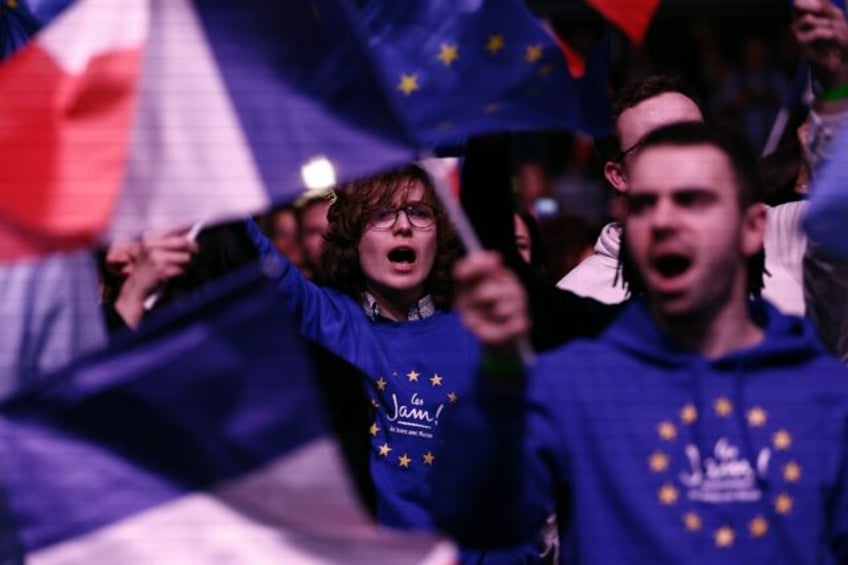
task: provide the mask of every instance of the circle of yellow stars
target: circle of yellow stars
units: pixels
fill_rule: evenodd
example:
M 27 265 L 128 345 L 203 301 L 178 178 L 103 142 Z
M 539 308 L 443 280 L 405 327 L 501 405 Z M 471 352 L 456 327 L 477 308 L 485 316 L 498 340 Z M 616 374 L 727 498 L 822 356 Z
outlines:
M 414 461 L 407 452 L 397 457 L 397 463 L 399 467 L 409 469 Z M 443 386 L 443 377 L 435 372 L 430 378 L 426 379 L 433 388 Z M 377 447 L 378 455 L 382 457 L 388 458 L 392 450 L 387 441 Z M 432 451 L 429 451 L 422 455 L 422 464 L 429 466 L 433 466 L 436 458 Z M 405 376 L 410 383 L 418 381 L 422 374 L 414 370 L 410 370 Z M 373 422 L 369 428 L 369 433 L 372 437 L 376 437 L 382 431 L 377 422 Z M 376 386 L 379 391 L 384 391 L 389 383 L 382 377 L 374 381 Z M 456 403 L 458 399 L 458 394 L 452 391 L 444 395 L 449 403 Z M 379 405 L 375 399 L 371 397 L 371 404 L 374 408 L 379 409 Z M 392 374 L 397 377 L 397 372 Z
M 731 548 L 737 539 L 737 532 L 730 525 L 723 525 L 714 531 L 712 535 L 716 548 Z M 653 473 L 658 474 L 668 472 L 671 461 L 669 455 L 661 450 L 656 450 L 647 457 L 648 469 Z M 680 490 L 671 483 L 665 482 L 658 489 L 656 495 L 660 504 L 668 506 L 676 505 L 680 498 Z M 765 538 L 770 528 L 769 520 L 758 514 L 747 523 L 747 532 L 752 539 Z M 752 428 L 763 428 L 768 421 L 768 415 L 765 409 L 760 406 L 752 406 L 745 414 L 748 425 Z M 771 437 L 771 444 L 776 451 L 787 451 L 791 448 L 793 440 L 789 431 L 781 427 Z M 794 460 L 790 460 L 781 468 L 782 479 L 787 483 L 796 483 L 801 480 L 802 472 L 800 464 Z M 780 492 L 773 500 L 774 511 L 780 515 L 786 515 L 792 512 L 795 500 L 786 492 Z M 659 439 L 664 442 L 673 442 L 678 436 L 678 429 L 672 421 L 666 420 L 657 424 L 656 431 Z M 682 516 L 683 527 L 689 532 L 700 532 L 703 528 L 703 521 L 697 512 L 689 511 Z M 698 419 L 698 409 L 689 402 L 678 411 L 680 423 L 687 426 L 694 424 Z M 717 416 L 724 418 L 733 414 L 733 403 L 727 397 L 718 397 L 712 405 Z

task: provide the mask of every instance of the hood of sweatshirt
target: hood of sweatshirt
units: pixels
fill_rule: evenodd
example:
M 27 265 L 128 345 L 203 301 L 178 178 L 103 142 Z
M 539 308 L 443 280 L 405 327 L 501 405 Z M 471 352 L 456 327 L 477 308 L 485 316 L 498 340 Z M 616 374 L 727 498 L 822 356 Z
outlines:
M 596 241 L 594 249 L 597 254 L 618 260 L 621 241 L 622 225 L 617 222 L 607 224 L 602 230 L 601 233 Z
M 823 350 L 813 328 L 804 319 L 783 314 L 764 300 L 758 299 L 749 301 L 749 312 L 755 323 L 763 329 L 765 338 L 756 346 L 732 352 L 720 358 L 708 362 L 715 367 L 738 365 L 753 367 L 782 366 L 821 355 Z M 694 359 L 703 359 L 699 353 L 683 348 L 674 340 L 659 329 L 650 317 L 644 298 L 634 301 L 622 314 L 620 319 L 608 329 L 602 338 L 617 348 L 627 351 L 629 355 L 642 359 L 651 364 L 663 367 L 679 367 L 691 364 Z

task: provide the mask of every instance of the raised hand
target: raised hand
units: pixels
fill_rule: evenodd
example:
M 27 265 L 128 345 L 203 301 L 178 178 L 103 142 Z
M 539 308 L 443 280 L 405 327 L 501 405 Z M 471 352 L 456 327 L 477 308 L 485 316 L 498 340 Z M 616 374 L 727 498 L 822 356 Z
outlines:
M 848 83 L 848 24 L 844 11 L 828 0 L 795 0 L 792 30 L 803 54 L 812 67 L 823 87 L 828 88 Z
M 183 274 L 186 266 L 198 249 L 197 243 L 187 236 L 184 229 L 179 232 L 170 232 L 162 234 L 148 234 L 142 240 L 139 254 L 132 264 L 128 276 L 124 282 L 115 304 L 115 309 L 130 327 L 137 327 L 144 313 L 144 302 L 163 282 Z
M 482 251 L 471 253 L 458 261 L 454 268 L 454 277 L 456 284 L 456 307 L 460 314 L 464 323 L 491 351 L 499 356 L 518 360 L 520 356 L 520 344 L 529 338 L 530 323 L 524 289 L 513 272 L 504 266 L 498 254 L 494 252 Z

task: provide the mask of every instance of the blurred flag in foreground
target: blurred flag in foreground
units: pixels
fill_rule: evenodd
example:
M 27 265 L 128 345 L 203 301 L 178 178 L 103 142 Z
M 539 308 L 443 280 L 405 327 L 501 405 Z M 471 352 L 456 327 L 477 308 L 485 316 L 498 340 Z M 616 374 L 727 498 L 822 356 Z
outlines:
M 587 64 L 586 76 L 578 80 L 570 74 L 565 56 L 556 38 L 543 27 L 521 0 L 432 0 L 425 2 L 414 0 L 369 0 L 362 9 L 360 15 L 371 47 L 381 62 L 402 112 L 422 145 L 433 146 L 456 141 L 473 134 L 494 131 L 544 129 L 572 129 L 594 134 L 608 132 L 611 120 L 606 90 L 606 64 L 595 55 Z
M 0 407 L 0 548 L 6 558 L 17 554 L 40 564 L 67 563 L 452 563 L 456 556 L 452 545 L 437 539 L 377 531 L 361 511 L 335 442 L 329 436 L 308 359 L 268 280 L 254 267 L 204 290 L 124 341 L 4 401 Z
M 78 0 L 62 11 L 27 44 L 0 65 L 0 253 L 0 262 L 92 244 L 96 239 L 134 236 L 146 229 L 171 229 L 203 221 L 206 225 L 266 209 L 271 202 L 289 200 L 306 188 L 320 188 L 417 158 L 435 145 L 492 130 L 573 129 L 602 134 L 610 123 L 604 56 L 589 55 L 584 78 L 573 78 L 555 38 L 545 31 L 520 0 L 454 0 L 368 2 L 357 15 L 346 0 L 310 0 L 221 2 L 217 0 Z M 25 2 L 29 8 L 62 2 Z
M 810 193 L 809 206 L 806 212 L 803 224 L 810 240 L 828 254 L 848 260 L 848 239 L 846 229 L 846 220 L 848 220 L 848 128 L 843 126 L 835 137 L 827 159 L 820 169 L 814 176 L 814 182 Z
M 198 0 L 78 0 L 60 14 L 28 44 L 0 66 L 0 186 L 13 188 L 0 191 L 0 261 L 89 244 L 110 227 L 111 236 L 227 218 L 258 211 L 271 202 L 295 196 L 308 184 L 327 184 L 414 158 L 414 144 L 396 116 L 380 74 L 351 19 L 345 0 L 273 2 L 254 0 L 236 3 Z

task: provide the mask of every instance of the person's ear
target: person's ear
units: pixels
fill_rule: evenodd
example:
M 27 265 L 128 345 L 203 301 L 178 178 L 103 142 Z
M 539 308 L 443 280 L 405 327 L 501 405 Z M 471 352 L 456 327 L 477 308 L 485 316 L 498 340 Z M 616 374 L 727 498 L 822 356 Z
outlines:
M 742 222 L 741 243 L 743 253 L 745 257 L 752 257 L 762 249 L 764 244 L 764 239 L 767 221 L 767 210 L 765 205 L 761 203 L 755 203 L 748 207 L 743 215 Z
M 612 185 L 615 190 L 621 193 L 626 192 L 627 183 L 625 173 L 622 164 L 614 161 L 607 161 L 604 165 L 604 175 L 609 183 Z

